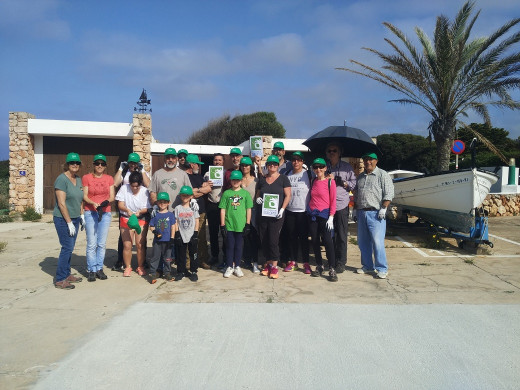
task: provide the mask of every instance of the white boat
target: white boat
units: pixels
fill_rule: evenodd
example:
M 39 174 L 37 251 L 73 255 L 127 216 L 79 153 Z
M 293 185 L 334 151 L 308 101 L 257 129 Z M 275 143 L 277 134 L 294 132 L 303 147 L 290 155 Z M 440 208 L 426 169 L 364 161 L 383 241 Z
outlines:
M 393 178 L 395 195 L 392 204 L 400 207 L 411 214 L 447 229 L 459 232 L 469 233 L 475 222 L 475 208 L 480 207 L 489 192 L 490 188 L 499 178 L 495 173 L 475 168 L 458 170 L 424 175 L 418 172 L 406 171 L 394 171 L 388 172 Z

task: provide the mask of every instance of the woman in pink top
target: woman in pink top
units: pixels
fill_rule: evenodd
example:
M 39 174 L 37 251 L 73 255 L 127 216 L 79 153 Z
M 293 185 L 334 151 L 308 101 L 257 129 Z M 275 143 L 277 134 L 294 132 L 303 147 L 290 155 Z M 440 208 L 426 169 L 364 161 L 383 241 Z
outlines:
M 114 201 L 115 196 L 114 183 L 112 176 L 105 174 L 106 166 L 106 157 L 102 154 L 98 154 L 94 156 L 93 167 L 93 173 L 86 174 L 82 179 L 83 184 L 86 231 L 87 241 L 86 256 L 89 282 L 94 282 L 97 278 L 101 280 L 108 279 L 103 270 L 103 266 L 106 248 L 106 242 L 111 220 L 111 208 L 110 203 Z
M 317 277 L 322 275 L 323 271 L 323 263 L 321 254 L 320 237 L 324 244 L 329 265 L 329 280 L 333 282 L 338 281 L 336 270 L 335 253 L 333 241 L 333 220 L 336 209 L 336 188 L 335 183 L 331 184 L 331 180 L 325 177 L 326 163 L 323 158 L 316 158 L 313 162 L 312 167 L 316 175 L 311 185 L 311 194 L 309 203 L 307 207 L 307 212 L 309 216 L 309 230 L 311 237 L 311 242 L 315 256 L 317 266 L 315 271 L 311 272 L 311 276 Z

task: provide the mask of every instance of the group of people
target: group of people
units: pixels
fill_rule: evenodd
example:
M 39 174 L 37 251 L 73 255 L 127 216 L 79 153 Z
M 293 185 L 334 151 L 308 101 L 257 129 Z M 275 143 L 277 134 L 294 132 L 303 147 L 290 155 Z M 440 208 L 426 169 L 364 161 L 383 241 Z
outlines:
M 301 264 L 304 273 L 316 277 L 322 276 L 325 271 L 321 250 L 323 244 L 328 262 L 328 279 L 334 283 L 346 267 L 350 192 L 354 193 L 358 219 L 358 237 L 362 266 L 357 272 L 363 274 L 374 274 L 379 278 L 386 278 L 388 269 L 384 247 L 387 208 L 393 197 L 393 184 L 388 174 L 377 166 L 377 155 L 369 152 L 363 156 L 365 170 L 357 178 L 351 165 L 341 160 L 341 145 L 333 143 L 326 146 L 326 158 L 316 158 L 307 170 L 302 152 L 293 152 L 290 160 L 286 160 L 284 144 L 276 141 L 272 153 L 262 167 L 260 157 L 243 156 L 240 148 L 232 148 L 229 153 L 233 167 L 225 170 L 222 185 L 214 185 L 207 172 L 203 177 L 200 172 L 202 163 L 196 155 L 169 147 L 164 154 L 164 166 L 150 177 L 143 168 L 138 154 L 131 153 L 113 178 L 106 173 L 106 157 L 101 154 L 94 156 L 93 172 L 80 177 L 78 173 L 82 161 L 77 153 L 68 153 L 63 173 L 55 181 L 56 204 L 53 215 L 61 247 L 55 281 L 56 288 L 71 289 L 83 278 L 71 274 L 70 261 L 79 229 L 85 228 L 87 237 L 86 251 L 88 282 L 107 279 L 103 269 L 106 243 L 111 217 L 110 203 L 117 200 L 120 234 L 117 261 L 112 270 L 123 270 L 123 276 L 128 277 L 134 272 L 147 278 L 153 285 L 159 277 L 178 281 L 186 277 L 195 282 L 199 268 L 208 269 L 213 266 L 222 268 L 224 278 L 244 276 L 243 267 L 276 280 L 280 270 L 291 273 Z M 147 272 L 145 268 L 148 230 L 154 235 L 152 253 Z M 309 235 L 317 266 L 312 270 L 309 261 Z M 218 153 L 213 156 L 213 166 L 224 166 L 224 156 Z M 132 247 L 135 242 L 138 268 L 132 269 Z M 206 236 L 206 222 L 209 230 L 209 254 Z M 260 263 L 259 256 L 261 250 L 264 261 Z M 172 262 L 177 265 L 174 276 Z M 220 247 L 219 234 L 223 239 Z

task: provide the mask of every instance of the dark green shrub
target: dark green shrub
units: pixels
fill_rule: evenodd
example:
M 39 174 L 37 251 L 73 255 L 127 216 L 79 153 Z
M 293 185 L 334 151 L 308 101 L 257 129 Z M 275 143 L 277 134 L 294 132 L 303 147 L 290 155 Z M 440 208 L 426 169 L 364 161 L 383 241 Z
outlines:
M 42 215 L 36 211 L 33 207 L 27 207 L 24 212 L 21 213 L 23 222 L 24 221 L 36 221 L 41 219 L 42 217 Z

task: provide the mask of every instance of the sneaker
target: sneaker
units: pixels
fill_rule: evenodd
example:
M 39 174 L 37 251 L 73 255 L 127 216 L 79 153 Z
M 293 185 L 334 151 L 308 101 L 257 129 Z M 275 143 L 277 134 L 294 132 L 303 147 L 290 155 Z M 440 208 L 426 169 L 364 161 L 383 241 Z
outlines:
M 78 283 L 82 281 L 82 279 L 81 277 L 77 277 L 71 274 L 65 279 L 70 283 Z
M 322 276 L 323 270 L 324 272 L 323 266 L 317 266 L 315 271 L 313 271 L 311 272 L 311 276 L 315 277 L 319 277 Z
M 364 267 L 362 268 L 360 268 L 356 270 L 356 273 L 361 274 L 373 274 L 376 272 L 373 270 L 369 270 Z
M 87 277 L 88 282 L 95 282 L 96 280 L 96 273 L 94 272 L 88 272 L 88 279 Z
M 220 264 L 216 267 L 220 270 L 223 270 L 227 268 L 227 264 L 224 262 Z
M 107 275 L 104 273 L 102 269 L 98 271 L 95 274 L 96 277 L 101 280 L 105 280 L 107 279 Z
M 148 276 L 148 280 L 150 284 L 155 284 L 157 282 L 157 278 L 156 273 L 150 273 Z
M 329 272 L 329 281 L 333 282 L 337 282 L 338 281 L 338 277 L 336 271 L 332 267 Z
M 190 281 L 194 282 L 198 281 L 198 277 L 197 272 L 191 272 L 189 276 Z
M 379 279 L 386 279 L 388 274 L 387 272 L 377 272 L 376 277 Z
M 235 267 L 234 272 L 234 274 L 238 277 L 243 277 L 244 275 L 244 274 L 240 267 Z
M 260 273 L 260 268 L 259 270 L 258 265 L 259 264 L 255 263 L 254 262 L 252 272 L 256 274 Z
M 289 261 L 287 265 L 284 269 L 283 271 L 286 272 L 291 272 L 295 270 L 296 269 L 296 265 L 294 261 Z
M 338 264 L 336 267 L 336 272 L 339 273 L 343 273 L 345 270 L 345 264 Z
M 75 286 L 71 284 L 65 279 L 65 280 L 58 282 L 54 283 L 55 287 L 55 288 L 64 289 L 74 289 L 75 287 Z
M 227 267 L 226 271 L 224 273 L 223 277 L 228 278 L 233 274 L 233 267 Z
M 123 269 L 123 263 L 118 261 L 112 266 L 111 270 L 114 271 L 122 271 Z
M 311 268 L 309 264 L 310 263 L 304 263 L 304 267 L 303 265 L 304 270 L 304 274 L 310 274 L 312 273 Z
M 144 268 L 142 267 L 137 267 L 136 272 L 137 272 L 139 276 L 145 276 L 146 274 L 146 272 Z
M 123 273 L 124 278 L 125 277 L 130 277 L 132 272 L 132 268 L 130 267 L 126 267 Z
M 178 272 L 177 275 L 176 275 L 174 280 L 177 281 L 181 281 L 184 277 L 184 273 L 182 272 Z
M 269 276 L 269 273 L 270 275 L 272 265 L 271 264 L 267 264 L 263 270 L 261 272 L 262 275 L 265 276 Z
M 274 279 L 278 279 L 279 275 L 278 274 L 278 267 L 272 267 L 270 271 L 269 278 Z

